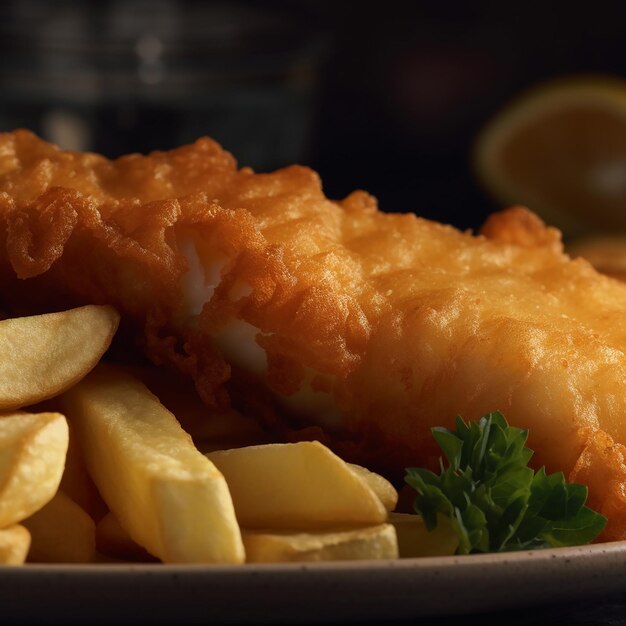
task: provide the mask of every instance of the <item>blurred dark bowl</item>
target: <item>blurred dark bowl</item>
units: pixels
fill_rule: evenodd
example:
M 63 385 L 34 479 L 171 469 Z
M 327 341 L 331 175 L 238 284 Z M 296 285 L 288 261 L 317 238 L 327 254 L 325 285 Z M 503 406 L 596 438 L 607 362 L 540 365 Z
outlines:
M 258 6 L 250 2 L 196 2 L 131 0 L 101 3 L 36 1 L 4 3 L 0 9 L 0 88 L 0 130 L 26 126 L 65 148 L 98 151 L 113 157 L 126 152 L 170 148 L 208 134 L 218 140 L 244 164 L 265 170 L 302 159 L 309 139 L 312 103 L 319 65 L 325 49 L 324 35 L 304 19 L 303 11 Z

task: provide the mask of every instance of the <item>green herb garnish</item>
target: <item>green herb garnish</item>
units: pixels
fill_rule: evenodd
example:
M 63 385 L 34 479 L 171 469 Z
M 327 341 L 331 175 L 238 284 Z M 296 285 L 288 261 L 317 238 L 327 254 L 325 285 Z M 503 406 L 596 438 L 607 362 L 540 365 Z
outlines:
M 437 525 L 437 513 L 447 516 L 459 538 L 458 553 L 492 552 L 577 545 L 590 542 L 603 530 L 607 519 L 584 505 L 587 498 L 587 488 L 583 485 L 566 483 L 563 472 L 547 475 L 544 468 L 536 472 L 527 466 L 533 452 L 525 446 L 529 431 L 509 426 L 501 412 L 493 412 L 468 425 L 458 416 L 455 431 L 434 427 L 432 433 L 448 461 L 447 468 L 440 458 L 441 475 L 419 468 L 406 468 L 405 481 L 417 491 L 414 506 L 417 513 L 421 514 L 428 529 L 432 530 Z

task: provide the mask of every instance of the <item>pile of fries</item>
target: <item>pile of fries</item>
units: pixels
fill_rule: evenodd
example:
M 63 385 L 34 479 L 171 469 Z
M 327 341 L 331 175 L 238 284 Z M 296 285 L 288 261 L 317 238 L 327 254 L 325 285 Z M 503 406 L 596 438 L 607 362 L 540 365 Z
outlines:
M 143 371 L 100 363 L 116 331 L 120 318 L 112 307 L 90 305 L 62 312 L 0 321 L 0 526 L 0 565 L 29 562 L 84 563 L 118 561 L 180 563 L 237 563 L 397 558 L 399 536 L 407 536 L 414 555 L 432 542 L 418 539 L 425 532 L 419 517 L 391 514 L 399 495 L 386 479 L 362 467 L 346 463 L 317 441 L 292 444 L 263 443 L 265 435 L 253 421 L 234 413 L 211 417 L 181 382 L 175 382 L 155 369 Z M 445 539 L 436 543 L 435 553 L 453 553 L 457 545 Z M 150 389 L 163 392 L 172 413 Z

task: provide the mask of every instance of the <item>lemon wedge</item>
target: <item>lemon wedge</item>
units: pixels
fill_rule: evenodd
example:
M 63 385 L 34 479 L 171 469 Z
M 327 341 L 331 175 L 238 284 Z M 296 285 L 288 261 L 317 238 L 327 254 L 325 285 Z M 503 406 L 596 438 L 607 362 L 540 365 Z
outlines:
M 492 119 L 479 133 L 472 160 L 478 177 L 488 192 L 502 205 L 524 204 L 569 235 L 626 228 L 626 81 L 617 78 L 582 77 L 563 79 L 542 84 L 519 97 Z

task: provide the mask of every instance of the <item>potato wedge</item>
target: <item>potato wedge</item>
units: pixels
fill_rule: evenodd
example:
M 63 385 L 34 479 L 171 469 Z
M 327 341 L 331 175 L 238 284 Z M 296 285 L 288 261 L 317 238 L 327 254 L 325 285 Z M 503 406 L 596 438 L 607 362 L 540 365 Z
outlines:
M 398 549 L 395 531 L 391 524 L 382 524 L 374 526 L 325 532 L 305 533 L 254 531 L 244 531 L 242 533 L 248 563 L 307 561 L 360 560 L 373 559 L 392 559 L 398 557 Z
M 459 544 L 458 537 L 445 516 L 439 515 L 437 525 L 432 531 L 428 531 L 421 516 L 415 514 L 397 513 L 390 513 L 389 522 L 395 527 L 398 541 L 399 555 L 402 558 L 437 556 L 446 556 L 455 554 Z
M 136 561 L 143 562 L 156 560 L 147 551 L 132 540 L 128 534 L 123 528 L 113 513 L 109 511 L 98 523 L 96 527 L 96 546 L 99 553 L 108 557 L 120 560 L 129 561 Z
M 384 477 L 362 466 L 348 462 L 348 467 L 359 476 L 366 481 L 369 486 L 379 498 L 387 511 L 393 511 L 397 505 L 398 499 L 398 493 L 391 483 Z
M 16 413 L 0 416 L 0 528 L 4 528 L 21 521 L 49 502 L 57 491 L 63 471 L 68 443 L 68 426 L 64 416 L 58 413 Z
M 18 525 L 14 525 L 10 527 L 0 530 L 0 565 L 22 565 L 25 561 L 29 550 L 30 542 L 30 535 L 28 531 L 24 526 Z
M 387 512 L 379 498 L 364 479 L 359 476 L 341 459 L 318 441 L 287 444 L 268 444 L 208 453 L 208 457 L 224 475 L 232 495 L 238 520 L 242 527 L 247 529 L 314 530 L 340 525 L 359 524 L 380 524 L 386 520 Z
M 200 453 L 175 418 L 143 384 L 120 370 L 100 366 L 61 398 L 84 453 L 86 465 L 104 500 L 134 540 L 163 561 L 173 563 L 238 563 L 244 561 L 244 550 L 228 487 L 222 475 L 209 460 Z
M 89 563 L 95 561 L 96 552 L 95 523 L 85 511 L 62 491 L 58 491 L 51 501 L 31 516 L 22 522 L 31 535 L 31 545 L 28 557 L 28 562 L 55 563 Z
M 119 315 L 112 307 L 89 305 L 62 312 L 10 319 L 0 321 L 0 343 L 3 347 L 0 357 L 0 410 L 11 410 L 34 404 L 63 392 L 79 380 L 93 368 L 109 346 L 119 322 Z

